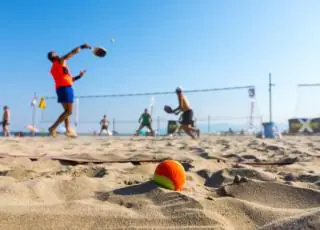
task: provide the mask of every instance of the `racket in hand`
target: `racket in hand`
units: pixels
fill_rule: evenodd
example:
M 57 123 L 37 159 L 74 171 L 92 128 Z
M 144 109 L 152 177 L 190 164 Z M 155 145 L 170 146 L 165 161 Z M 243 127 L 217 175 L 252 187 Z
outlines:
M 173 111 L 172 109 L 169 105 L 165 105 L 164 108 L 164 110 L 165 112 L 170 114 L 174 112 Z
M 91 48 L 91 49 L 94 55 L 96 55 L 98 57 L 105 57 L 107 54 L 107 50 L 101 47 L 95 47 Z

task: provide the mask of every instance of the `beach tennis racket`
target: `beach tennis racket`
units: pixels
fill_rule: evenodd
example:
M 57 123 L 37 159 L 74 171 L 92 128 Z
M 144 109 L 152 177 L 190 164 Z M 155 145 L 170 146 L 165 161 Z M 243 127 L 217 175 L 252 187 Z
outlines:
M 107 54 L 107 50 L 101 47 L 92 47 L 91 49 L 94 55 L 98 57 L 105 57 Z
M 167 113 L 173 113 L 173 112 L 172 108 L 168 105 L 165 105 L 164 107 L 164 111 Z

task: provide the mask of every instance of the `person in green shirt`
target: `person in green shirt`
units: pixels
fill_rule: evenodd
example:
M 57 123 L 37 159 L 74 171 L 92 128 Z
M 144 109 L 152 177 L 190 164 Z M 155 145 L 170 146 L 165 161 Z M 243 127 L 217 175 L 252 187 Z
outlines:
M 139 121 L 140 125 L 137 131 L 136 130 L 136 135 L 138 136 L 141 130 L 145 127 L 147 127 L 150 131 L 152 136 L 154 136 L 154 132 L 151 126 L 152 120 L 151 115 L 149 114 L 147 109 L 146 108 L 140 117 L 138 123 Z

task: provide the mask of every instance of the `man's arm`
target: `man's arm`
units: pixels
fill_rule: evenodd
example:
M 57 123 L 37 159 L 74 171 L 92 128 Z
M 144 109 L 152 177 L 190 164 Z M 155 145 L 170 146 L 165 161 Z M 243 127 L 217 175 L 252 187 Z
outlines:
M 181 102 L 182 98 L 180 97 L 178 98 L 179 102 L 179 106 L 175 109 L 172 111 L 172 112 L 176 114 L 181 112 Z
M 79 76 L 73 77 L 73 82 L 78 80 L 83 76 L 77 75 Z
M 138 122 L 139 123 L 141 123 L 141 121 L 143 114 L 142 114 L 139 119 Z
M 178 107 L 171 112 L 177 114 L 178 114 L 182 111 L 181 110 L 180 106 Z
M 62 62 L 68 60 L 74 55 L 80 52 L 82 48 L 83 49 L 88 49 L 92 47 L 87 44 L 84 44 L 80 46 L 75 48 L 71 51 L 65 55 L 61 57 L 60 56 L 60 61 Z
M 79 75 L 75 77 L 73 77 L 73 81 L 76 81 L 83 77 L 83 76 L 86 72 L 86 70 L 82 70 L 84 71 L 80 71 Z

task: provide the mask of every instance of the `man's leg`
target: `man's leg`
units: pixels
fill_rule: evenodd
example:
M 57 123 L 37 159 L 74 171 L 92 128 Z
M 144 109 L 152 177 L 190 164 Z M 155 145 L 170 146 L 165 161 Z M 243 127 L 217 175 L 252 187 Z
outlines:
M 191 131 L 196 133 L 199 138 L 200 136 L 200 129 L 198 128 L 196 128 L 190 125 L 189 128 Z
M 7 124 L 3 125 L 3 133 L 4 137 L 5 137 L 9 136 L 7 134 L 7 125 L 5 125 Z
M 10 135 L 10 131 L 9 127 L 11 126 L 7 125 L 6 127 L 7 137 L 11 136 Z
M 104 130 L 107 131 L 108 134 L 108 127 L 106 126 L 104 126 L 101 128 L 100 135 L 102 135 L 102 133 Z
M 66 132 L 70 132 L 70 116 L 67 116 L 64 121 L 65 126 L 66 130 Z
M 193 133 L 196 132 L 199 137 L 199 133 L 198 129 L 192 127 L 193 119 L 192 120 L 193 115 L 193 111 L 186 111 L 182 116 L 181 128 L 191 137 L 194 139 L 196 139 Z
M 146 125 L 149 130 L 150 131 L 152 136 L 154 136 L 154 132 L 151 126 L 151 124 L 147 124 L 149 125 Z
M 70 122 L 69 117 L 71 116 L 72 112 L 72 103 L 63 103 L 64 112 L 60 115 L 56 121 L 49 129 L 50 135 L 54 136 L 56 135 L 55 133 L 58 126 L 63 122 L 65 122 L 65 124 L 67 132 L 70 131 Z
M 136 130 L 136 135 L 139 136 L 140 131 L 145 127 L 143 126 L 145 125 L 141 124 L 140 125 L 137 131 Z
M 68 111 L 67 114 L 68 112 L 68 117 L 67 115 L 64 121 L 65 125 L 65 127 L 68 134 L 68 132 L 72 132 L 72 131 L 70 127 L 70 117 L 72 113 L 73 109 L 73 104 L 71 103 L 66 103 L 62 104 L 62 105 L 64 109 L 64 111 Z
M 109 134 L 109 130 L 108 127 L 107 125 L 105 129 L 107 133 L 107 136 L 111 135 Z
M 9 122 L 6 122 L 4 126 L 4 128 L 5 136 L 8 137 L 10 136 L 9 126 Z
M 65 119 L 66 135 L 66 136 L 71 137 L 77 137 L 76 133 L 72 130 L 70 122 L 71 119 L 70 118 L 73 111 L 73 103 L 66 103 L 64 106 L 65 110 L 66 110 L 68 115 Z
M 177 134 L 180 136 L 181 136 L 181 129 L 182 129 L 181 125 L 178 125 L 178 126 L 172 134 L 174 135 Z
M 191 125 L 188 125 L 182 124 L 181 127 L 192 139 L 196 139 L 195 136 L 194 136 L 192 131 L 193 131 L 191 127 Z
M 99 136 L 101 136 L 103 131 L 105 130 L 105 126 L 103 125 L 101 125 L 101 127 L 100 131 Z
M 186 126 L 185 127 L 190 131 L 188 132 L 193 132 L 197 134 L 198 138 L 200 135 L 200 129 L 194 127 L 193 115 L 193 111 L 191 110 L 189 111 L 185 114 L 184 114 L 183 118 L 183 122 Z

